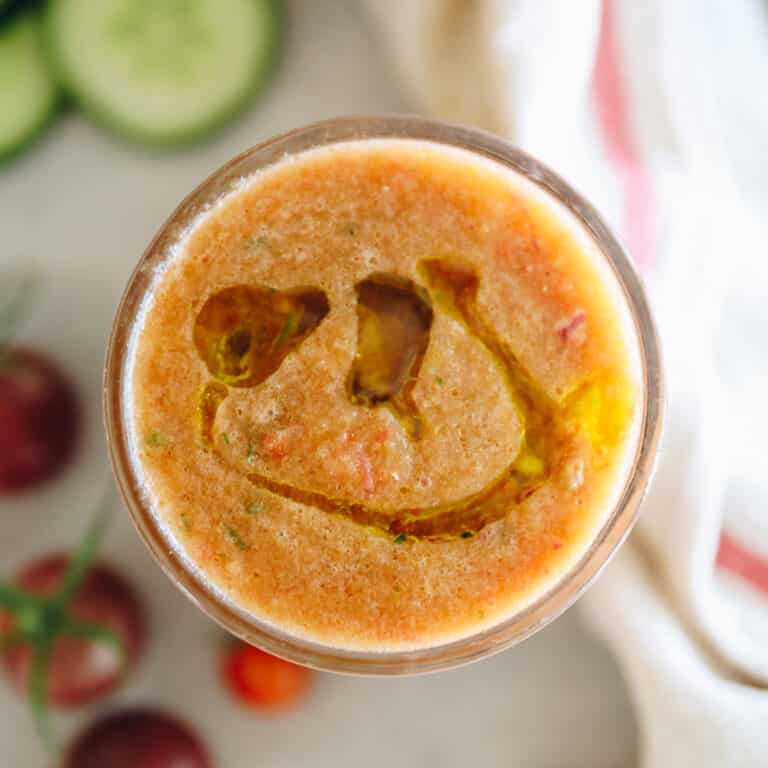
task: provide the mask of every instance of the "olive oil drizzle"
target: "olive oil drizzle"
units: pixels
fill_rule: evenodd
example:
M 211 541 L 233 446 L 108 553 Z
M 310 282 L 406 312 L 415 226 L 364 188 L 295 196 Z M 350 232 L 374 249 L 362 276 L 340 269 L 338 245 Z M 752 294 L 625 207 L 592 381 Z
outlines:
M 213 377 L 221 384 L 241 388 L 255 387 L 264 381 L 279 368 L 286 356 L 314 332 L 330 310 L 328 300 L 324 292 L 313 288 L 296 288 L 285 292 L 262 286 L 239 285 L 224 289 L 214 294 L 205 302 L 196 319 L 193 332 L 195 347 Z
M 228 394 L 228 388 L 221 383 L 213 381 L 205 384 L 198 397 L 197 412 L 199 432 L 203 446 L 210 451 L 214 446 L 214 436 L 213 431 L 216 415 L 219 407 Z
M 351 402 L 368 407 L 387 406 L 412 440 L 419 440 L 423 434 L 424 422 L 412 395 L 428 345 L 434 314 L 428 293 L 408 279 L 386 273 L 375 273 L 356 285 L 358 325 L 357 350 L 347 382 L 347 386 Z
M 450 503 L 425 507 L 387 508 L 330 496 L 277 481 L 257 472 L 246 473 L 247 480 L 257 487 L 301 504 L 334 514 L 393 536 L 437 541 L 469 538 L 490 523 L 505 517 L 544 484 L 556 469 L 557 458 L 573 427 L 568 416 L 570 397 L 561 402 L 554 400 L 536 383 L 508 345 L 498 336 L 478 305 L 479 278 L 472 264 L 460 260 L 439 258 L 422 260 L 418 271 L 428 291 L 401 277 L 377 273 L 357 285 L 359 326 L 358 351 L 347 381 L 352 401 L 365 406 L 384 404 L 391 408 L 411 439 L 419 439 L 424 425 L 411 395 L 428 343 L 434 304 L 460 323 L 490 352 L 517 410 L 522 432 L 521 450 L 509 464 L 485 489 Z M 329 309 L 317 297 L 321 292 L 305 289 L 287 293 L 289 303 L 269 303 L 270 308 L 283 316 L 277 321 L 266 312 L 265 290 L 241 286 L 220 292 L 206 303 L 196 325 L 195 343 L 211 373 L 219 380 L 203 387 L 198 404 L 202 444 L 214 451 L 213 428 L 217 409 L 227 394 L 223 384 L 254 387 L 277 369 L 283 358 L 315 329 Z M 411 334 L 405 352 L 398 357 L 380 354 L 374 347 L 376 336 L 395 327 L 382 302 L 389 297 L 408 318 L 404 326 Z M 306 307 L 294 297 L 311 296 L 314 309 L 308 322 L 304 322 Z M 253 338 L 267 360 L 252 357 L 243 362 L 254 346 Z M 248 349 L 236 334 L 250 333 Z M 250 298 L 258 307 L 251 310 L 243 304 Z M 265 325 L 257 328 L 254 321 L 268 317 Z M 387 370 L 375 371 L 377 361 Z

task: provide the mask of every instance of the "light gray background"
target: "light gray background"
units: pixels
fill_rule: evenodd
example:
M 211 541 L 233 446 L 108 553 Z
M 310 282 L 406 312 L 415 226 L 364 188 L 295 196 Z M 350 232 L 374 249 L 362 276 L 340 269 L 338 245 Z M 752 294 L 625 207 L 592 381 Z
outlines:
M 32 311 L 21 337 L 49 351 L 70 369 L 83 393 L 87 409 L 86 443 L 79 463 L 45 491 L 14 502 L 0 502 L 0 575 L 7 576 L 26 558 L 76 541 L 108 476 L 100 416 L 100 375 L 107 330 L 127 276 L 153 233 L 179 200 L 210 172 L 239 151 L 271 135 L 314 120 L 343 113 L 414 110 L 400 95 L 392 72 L 354 0 L 296 0 L 290 4 L 288 36 L 282 66 L 269 91 L 246 117 L 205 146 L 175 154 L 154 154 L 119 143 L 73 114 L 62 119 L 45 141 L 0 174 L 0 273 L 19 265 L 34 265 L 40 277 Z M 215 651 L 225 636 L 174 589 L 144 551 L 122 512 L 108 537 L 107 554 L 136 582 L 147 601 L 152 627 L 148 653 L 136 674 L 112 699 L 90 711 L 56 719 L 65 736 L 101 710 L 136 702 L 163 705 L 196 723 L 222 768 L 309 766 L 343 768 L 407 766 L 516 766 L 566 768 L 603 768 L 635 765 L 636 737 L 633 716 L 622 681 L 611 657 L 584 631 L 574 610 L 521 646 L 498 657 L 461 670 L 421 678 L 374 680 L 318 675 L 315 691 L 302 709 L 289 716 L 266 718 L 234 708 L 218 683 Z M 5 768 L 37 768 L 45 763 L 27 712 L 18 697 L 0 685 L 0 763 Z

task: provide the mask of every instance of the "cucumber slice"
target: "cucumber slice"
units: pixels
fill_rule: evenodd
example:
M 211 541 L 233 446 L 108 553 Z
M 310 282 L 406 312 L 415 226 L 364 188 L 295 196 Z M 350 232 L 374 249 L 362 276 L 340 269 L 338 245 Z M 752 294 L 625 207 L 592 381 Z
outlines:
M 55 112 L 58 103 L 56 86 L 47 66 L 42 44 L 40 26 L 36 18 L 24 15 L 0 30 L 0 160 L 15 154 L 40 135 Z
M 47 15 L 47 27 L 53 62 L 63 83 L 86 113 L 124 136 L 151 144 L 178 143 L 203 137 L 233 116 L 258 92 L 267 79 L 279 42 L 279 10 L 275 0 L 52 0 Z
M 27 10 L 33 9 L 41 5 L 41 0 L 0 0 L 0 27 L 13 19 L 18 15 Z

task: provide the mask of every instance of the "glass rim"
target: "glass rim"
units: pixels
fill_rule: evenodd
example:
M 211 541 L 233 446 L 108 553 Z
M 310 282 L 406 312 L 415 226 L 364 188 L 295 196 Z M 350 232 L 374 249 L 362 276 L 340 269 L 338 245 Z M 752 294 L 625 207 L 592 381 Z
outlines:
M 230 633 L 277 656 L 321 670 L 353 674 L 378 675 L 418 674 L 452 668 L 486 657 L 517 644 L 554 620 L 573 604 L 602 571 L 632 529 L 654 471 L 663 424 L 664 398 L 660 347 L 650 308 L 639 278 L 624 249 L 593 206 L 547 166 L 497 136 L 481 130 L 410 115 L 360 115 L 328 119 L 273 137 L 243 152 L 211 174 L 183 200 L 163 224 L 135 266 L 117 309 L 107 348 L 103 385 L 103 411 L 109 456 L 117 485 L 137 532 L 168 577 L 200 609 Z M 640 352 L 642 409 L 636 447 L 623 488 L 612 510 L 583 554 L 549 588 L 517 612 L 473 634 L 444 643 L 411 650 L 371 651 L 339 648 L 296 636 L 226 603 L 200 577 L 190 571 L 161 530 L 144 501 L 129 458 L 122 397 L 128 342 L 139 306 L 152 283 L 152 267 L 161 263 L 186 226 L 244 177 L 286 156 L 327 145 L 357 140 L 386 138 L 419 140 L 460 148 L 495 161 L 523 175 L 567 208 L 593 240 L 614 275 L 629 310 Z

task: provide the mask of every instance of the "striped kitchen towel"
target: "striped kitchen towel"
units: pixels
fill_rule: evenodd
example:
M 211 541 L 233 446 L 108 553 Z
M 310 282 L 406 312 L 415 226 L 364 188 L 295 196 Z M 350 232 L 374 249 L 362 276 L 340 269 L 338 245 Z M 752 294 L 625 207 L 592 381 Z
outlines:
M 768 449 L 768 214 L 768 7 L 760 0 L 475 0 L 365 0 L 413 100 L 429 115 L 482 126 L 509 138 L 556 169 L 594 202 L 620 234 L 649 288 L 665 356 L 668 416 L 659 468 L 636 532 L 580 604 L 589 622 L 615 652 L 629 684 L 643 734 L 643 764 L 649 768 L 669 766 L 768 766 Z

